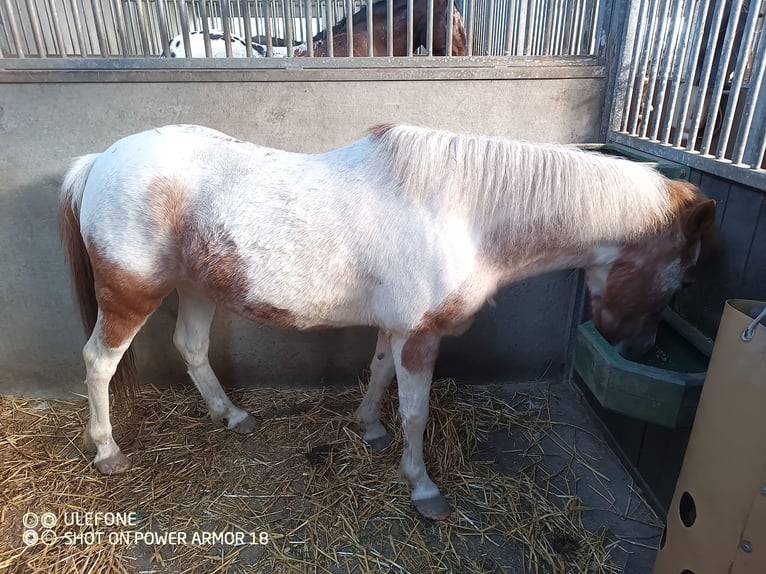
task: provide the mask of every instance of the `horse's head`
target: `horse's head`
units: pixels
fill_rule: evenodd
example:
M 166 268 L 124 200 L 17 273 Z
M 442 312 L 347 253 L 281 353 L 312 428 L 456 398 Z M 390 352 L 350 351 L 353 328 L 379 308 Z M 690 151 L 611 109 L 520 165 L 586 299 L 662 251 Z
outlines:
M 707 249 L 715 232 L 715 202 L 704 197 L 697 188 L 685 183 L 671 183 L 694 189 L 695 201 L 681 208 L 670 224 L 658 232 L 633 243 L 599 249 L 595 264 L 586 269 L 586 282 L 590 291 L 593 321 L 600 333 L 626 358 L 638 358 L 647 352 L 654 343 L 661 313 L 676 292 L 693 281 L 695 268 L 701 253 Z

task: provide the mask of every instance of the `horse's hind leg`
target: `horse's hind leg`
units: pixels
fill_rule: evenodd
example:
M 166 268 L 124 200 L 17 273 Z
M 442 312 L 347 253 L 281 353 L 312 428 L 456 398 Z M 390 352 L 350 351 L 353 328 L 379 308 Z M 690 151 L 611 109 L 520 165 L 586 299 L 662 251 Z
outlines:
M 209 333 L 216 305 L 204 296 L 186 289 L 178 289 L 179 297 L 179 311 L 173 341 L 187 365 L 189 375 L 200 392 L 207 405 L 211 418 L 215 421 L 223 420 L 229 429 L 241 433 L 250 433 L 256 430 L 256 422 L 252 415 L 234 405 L 226 395 L 208 361 Z
M 395 366 L 389 336 L 384 330 L 379 329 L 375 354 L 370 365 L 371 374 L 368 388 L 356 414 L 356 419 L 362 426 L 364 430 L 364 440 L 375 450 L 380 451 L 387 447 L 392 438 L 380 421 L 381 402 L 385 391 L 393 379 L 395 372 Z
M 123 355 L 127 350 L 136 332 L 132 333 L 120 346 L 109 346 L 104 342 L 110 340 L 109 334 L 111 322 L 109 315 L 105 315 L 100 311 L 94 330 L 82 351 L 86 367 L 86 381 L 89 405 L 89 417 L 86 427 L 84 438 L 86 448 L 97 450 L 93 465 L 103 474 L 114 474 L 128 470 L 131 464 L 128 458 L 123 454 L 113 438 L 109 412 L 109 384 Z

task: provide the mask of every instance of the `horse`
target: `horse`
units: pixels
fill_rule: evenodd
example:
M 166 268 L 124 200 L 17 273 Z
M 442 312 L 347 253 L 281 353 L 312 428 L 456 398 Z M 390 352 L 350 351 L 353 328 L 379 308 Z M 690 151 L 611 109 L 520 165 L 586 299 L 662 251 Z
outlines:
M 447 55 L 447 23 L 449 7 L 451 6 L 453 23 L 453 31 L 451 55 L 463 57 L 466 53 L 466 33 L 462 16 L 453 0 L 434 0 L 433 29 L 433 50 L 431 55 L 442 56 Z M 392 56 L 407 56 L 407 18 L 408 0 L 393 0 L 393 37 Z M 388 56 L 387 39 L 387 1 L 379 1 L 372 3 L 373 28 L 372 35 L 374 56 Z M 369 5 L 367 4 L 352 15 L 353 56 L 369 56 L 369 39 L 367 31 L 367 12 Z M 414 0 L 413 5 L 413 50 L 427 45 L 428 5 L 426 0 Z M 348 57 L 348 35 L 347 18 L 344 18 L 332 27 L 333 39 L 333 56 Z M 328 35 L 325 29 L 313 37 L 314 49 L 314 56 L 329 56 Z M 307 52 L 296 52 L 296 56 L 307 56 Z
M 204 31 L 193 31 L 189 33 L 190 51 L 190 57 L 197 58 L 206 58 Z M 209 33 L 212 58 L 227 58 L 225 34 L 216 30 Z M 161 52 L 160 57 L 181 58 L 187 57 L 184 43 L 183 35 L 178 35 L 170 39 L 166 57 L 166 51 Z M 234 34 L 230 34 L 231 53 L 234 58 L 247 58 L 246 40 Z M 267 45 L 257 42 L 255 37 L 251 42 L 252 52 L 252 57 L 257 58 L 267 57 Z M 283 43 L 277 42 L 272 48 L 272 56 L 277 57 L 287 57 L 287 51 Z M 302 51 L 304 48 L 297 47 L 295 48 Z M 262 36 L 256 39 L 261 40 Z
M 613 345 L 650 344 L 662 309 L 694 269 L 706 236 L 715 226 L 715 204 L 690 183 L 670 180 L 645 165 L 563 146 L 457 134 L 406 125 L 380 125 L 346 147 L 319 154 L 292 153 L 241 141 L 209 128 L 177 124 L 124 137 L 102 152 L 78 158 L 63 179 L 58 212 L 61 236 L 88 339 L 83 349 L 90 413 L 84 435 L 86 446 L 96 451 L 94 466 L 103 474 L 124 472 L 131 464 L 113 438 L 109 412 L 109 379 L 117 389 L 133 374 L 130 345 L 138 330 L 173 290 L 178 291 L 179 307 L 173 340 L 213 418 L 239 434 L 257 430 L 253 416 L 229 401 L 208 361 L 209 329 L 217 305 L 258 323 L 299 330 L 363 325 L 378 328 L 369 385 L 356 414 L 366 442 L 374 449 L 386 448 L 391 438 L 379 419 L 385 390 L 396 374 L 404 441 L 400 472 L 411 488 L 411 500 L 419 514 L 438 521 L 447 517 L 451 507 L 423 465 L 423 443 L 432 374 L 441 338 L 465 333 L 478 310 L 504 285 L 557 269 L 584 268 L 596 326 Z

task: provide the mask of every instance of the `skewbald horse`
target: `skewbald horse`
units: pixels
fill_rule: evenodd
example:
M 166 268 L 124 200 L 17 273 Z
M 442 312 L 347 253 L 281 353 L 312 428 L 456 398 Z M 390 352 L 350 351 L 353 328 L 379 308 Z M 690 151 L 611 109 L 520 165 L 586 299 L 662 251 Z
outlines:
M 60 203 L 61 233 L 89 339 L 83 348 L 90 412 L 84 439 L 96 450 L 94 464 L 104 474 L 124 472 L 131 464 L 113 439 L 109 411 L 109 381 L 130 373 L 132 362 L 121 362 L 138 330 L 168 294 L 177 289 L 180 303 L 173 340 L 213 417 L 240 434 L 256 431 L 254 418 L 228 400 L 208 362 L 209 327 L 217 304 L 253 321 L 295 329 L 367 325 L 379 328 L 369 386 L 356 415 L 372 448 L 385 448 L 390 438 L 379 417 L 384 391 L 396 374 L 405 442 L 400 471 L 411 487 L 411 500 L 423 516 L 444 520 L 450 505 L 429 476 L 423 461 L 423 442 L 432 372 L 441 337 L 464 333 L 475 314 L 503 285 L 556 269 L 584 267 L 596 325 L 612 344 L 627 346 L 637 337 L 643 347 L 650 341 L 661 311 L 695 265 L 705 233 L 714 227 L 715 205 L 689 183 L 670 181 L 644 165 L 564 147 L 461 135 L 407 126 L 380 126 L 347 147 L 317 155 L 296 154 L 238 141 L 219 132 L 198 126 L 169 126 L 125 137 L 104 152 L 78 158 L 64 179 Z

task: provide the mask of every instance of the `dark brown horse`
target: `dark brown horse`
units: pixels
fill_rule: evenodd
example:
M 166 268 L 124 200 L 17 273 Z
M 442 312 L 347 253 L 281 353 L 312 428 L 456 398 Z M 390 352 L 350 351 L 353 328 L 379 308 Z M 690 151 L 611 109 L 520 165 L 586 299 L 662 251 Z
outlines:
M 462 56 L 466 54 L 466 33 L 462 16 L 453 0 L 434 0 L 433 9 L 433 47 L 431 55 L 440 56 L 447 55 L 447 41 L 448 11 L 451 5 L 453 26 L 451 55 Z M 372 14 L 373 26 L 372 30 L 373 56 L 388 56 L 387 31 L 387 1 L 380 0 L 372 4 Z M 407 56 L 407 8 L 408 0 L 393 0 L 393 37 L 392 56 Z M 352 15 L 353 56 L 368 56 L 367 6 L 363 7 Z M 413 0 L 413 52 L 420 46 L 427 46 L 428 10 L 428 0 Z M 343 18 L 332 29 L 333 56 L 348 57 L 348 37 L 347 18 Z M 315 56 L 330 56 L 326 29 L 313 37 Z

